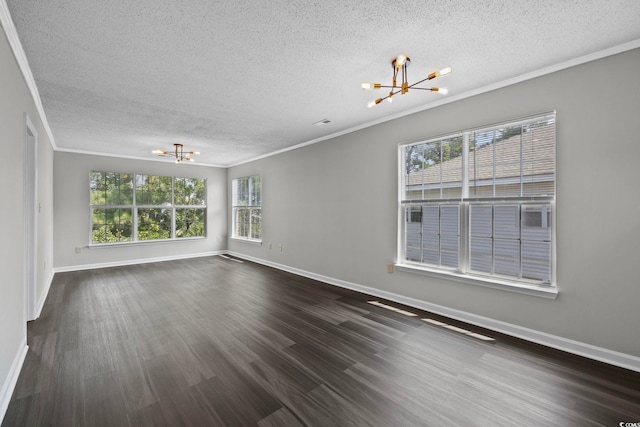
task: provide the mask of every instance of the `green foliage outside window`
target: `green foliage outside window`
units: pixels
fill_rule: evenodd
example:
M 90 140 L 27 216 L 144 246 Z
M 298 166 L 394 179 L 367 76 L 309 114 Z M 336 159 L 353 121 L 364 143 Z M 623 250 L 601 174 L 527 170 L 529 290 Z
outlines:
M 205 230 L 204 209 L 178 209 L 176 211 L 176 238 L 195 237 L 203 237 L 205 234 Z
M 90 186 L 91 192 L 91 205 L 97 206 L 110 205 L 131 205 L 133 202 L 133 183 L 134 175 L 126 173 L 98 172 L 91 172 Z
M 111 243 L 116 242 L 131 241 L 133 228 L 131 209 L 106 208 L 104 209 L 92 209 L 92 242 L 97 243 Z
M 174 178 L 174 203 L 176 206 L 187 205 L 205 205 L 205 189 L 204 180 L 191 178 Z
M 146 240 L 167 239 L 171 237 L 171 210 L 167 209 L 145 208 L 138 208 L 138 240 Z
M 140 206 L 143 205 L 151 205 L 155 206 L 162 205 L 170 205 L 172 202 L 172 177 L 145 175 L 136 175 L 136 204 Z
M 206 188 L 204 179 L 147 175 L 139 175 L 128 173 L 92 171 L 90 175 L 91 233 L 91 243 L 95 244 L 169 239 L 174 238 L 205 237 L 206 205 Z M 188 210 L 181 206 L 192 206 Z

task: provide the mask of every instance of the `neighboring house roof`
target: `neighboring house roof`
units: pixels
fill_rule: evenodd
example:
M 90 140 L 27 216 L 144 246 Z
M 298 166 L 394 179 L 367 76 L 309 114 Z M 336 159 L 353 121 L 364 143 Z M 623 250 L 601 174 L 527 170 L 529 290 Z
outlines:
M 532 179 L 536 176 L 552 176 L 555 172 L 555 139 L 553 126 L 543 126 L 492 144 L 488 144 L 480 147 L 470 153 L 468 170 L 470 182 L 477 181 L 489 181 L 523 177 L 523 180 Z M 409 173 L 406 180 L 406 186 L 419 186 L 446 183 L 461 182 L 462 160 L 461 156 L 438 164 L 432 165 L 420 171 Z

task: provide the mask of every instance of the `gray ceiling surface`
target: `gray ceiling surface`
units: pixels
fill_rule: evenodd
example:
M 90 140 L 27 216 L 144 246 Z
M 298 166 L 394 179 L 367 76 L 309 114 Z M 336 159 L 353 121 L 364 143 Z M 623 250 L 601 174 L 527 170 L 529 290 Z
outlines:
M 448 87 L 453 97 L 602 50 L 640 39 L 640 0 L 559 0 L 521 1 L 490 0 L 410 1 L 325 1 L 277 0 L 272 1 L 148 0 L 124 1 L 110 0 L 6 0 L 39 92 L 58 149 L 152 159 L 153 148 L 171 148 L 173 143 L 184 143 L 186 149 L 200 151 L 199 164 L 227 166 L 362 126 L 442 101 L 442 95 L 416 90 L 370 109 L 365 104 L 387 92 L 362 91 L 360 84 L 363 80 L 390 84 L 392 69 L 389 61 L 401 52 L 412 57 L 408 73 L 410 84 L 445 66 L 453 67 L 453 74 L 432 81 L 433 85 Z M 312 124 L 326 118 L 332 122 L 321 127 Z

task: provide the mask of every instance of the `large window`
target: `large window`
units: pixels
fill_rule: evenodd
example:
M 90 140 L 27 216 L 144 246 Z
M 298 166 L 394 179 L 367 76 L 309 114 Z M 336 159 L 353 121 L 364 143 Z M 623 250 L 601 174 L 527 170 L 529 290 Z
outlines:
M 400 146 L 401 174 L 399 261 L 404 266 L 506 283 L 547 286 L 553 285 L 553 211 L 555 203 L 555 112 L 538 117 L 476 129 L 468 130 L 434 139 Z
M 261 241 L 262 235 L 262 216 L 261 211 L 262 199 L 261 194 L 262 190 L 261 183 L 261 177 L 257 175 L 234 179 L 232 182 L 232 202 L 233 232 L 232 236 L 235 238 L 257 241 Z
M 206 230 L 205 179 L 159 176 L 128 173 L 92 171 L 90 175 L 90 205 L 92 222 L 91 237 L 91 244 L 99 244 L 177 239 L 192 237 L 204 237 Z

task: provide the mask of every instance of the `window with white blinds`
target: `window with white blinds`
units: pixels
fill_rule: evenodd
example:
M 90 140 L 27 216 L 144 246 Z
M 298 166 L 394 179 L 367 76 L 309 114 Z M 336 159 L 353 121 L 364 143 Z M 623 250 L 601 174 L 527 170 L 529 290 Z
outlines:
M 399 261 L 403 265 L 477 277 L 492 280 L 548 286 L 553 284 L 553 210 L 555 203 L 555 112 L 536 117 L 464 131 L 442 137 L 400 146 L 401 180 Z

